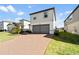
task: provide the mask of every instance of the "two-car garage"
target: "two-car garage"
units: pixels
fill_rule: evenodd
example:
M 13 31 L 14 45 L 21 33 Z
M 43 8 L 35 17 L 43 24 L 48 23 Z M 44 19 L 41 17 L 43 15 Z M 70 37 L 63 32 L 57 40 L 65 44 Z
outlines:
M 47 34 L 49 34 L 49 24 L 44 24 L 42 25 L 33 25 L 33 29 L 32 27 L 33 33 L 34 33 Z

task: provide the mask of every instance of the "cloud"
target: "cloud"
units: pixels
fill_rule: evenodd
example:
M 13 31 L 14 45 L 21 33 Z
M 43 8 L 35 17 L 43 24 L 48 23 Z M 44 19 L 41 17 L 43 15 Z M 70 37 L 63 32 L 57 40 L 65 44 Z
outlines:
M 8 9 L 4 6 L 0 6 L 0 10 L 4 12 L 8 12 Z
M 63 16 L 63 13 L 58 14 L 61 16 Z
M 64 13 L 68 14 L 72 12 L 73 11 L 67 11 Z
M 16 19 L 15 17 L 15 22 L 19 22 L 19 20 L 23 19 L 21 17 L 17 17 Z
M 66 11 L 62 13 L 59 13 L 59 16 L 63 16 L 67 14 L 69 14 L 73 11 Z
M 22 15 L 25 13 L 21 11 L 22 12 L 18 12 L 17 15 L 21 16 Z
M 17 18 L 14 19 L 16 20 L 21 20 L 22 18 L 21 17 L 17 17 Z
M 28 6 L 29 9 L 33 7 L 32 6 Z
M 16 12 L 15 8 L 11 5 L 7 5 L 9 6 L 0 6 L 0 10 L 4 12 Z
M 6 7 L 8 8 L 7 9 L 12 12 L 16 12 L 15 8 L 11 5 L 10 5 Z

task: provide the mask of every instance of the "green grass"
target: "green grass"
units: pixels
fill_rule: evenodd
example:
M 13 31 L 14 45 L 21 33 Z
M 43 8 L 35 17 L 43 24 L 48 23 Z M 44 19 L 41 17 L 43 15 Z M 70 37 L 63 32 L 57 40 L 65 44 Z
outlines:
M 11 34 L 7 32 L 0 32 L 0 42 L 2 42 L 13 39 L 16 35 Z
M 77 35 L 65 32 L 61 32 L 60 31 L 59 36 L 53 36 L 52 39 L 47 48 L 45 54 L 50 55 L 48 54 L 53 55 L 75 55 L 79 54 L 79 36 Z

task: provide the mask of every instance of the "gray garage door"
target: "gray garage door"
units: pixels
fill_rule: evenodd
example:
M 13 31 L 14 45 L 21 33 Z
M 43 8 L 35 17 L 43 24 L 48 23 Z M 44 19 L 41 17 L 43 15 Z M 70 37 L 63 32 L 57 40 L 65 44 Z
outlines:
M 38 33 L 49 34 L 49 24 L 44 24 L 46 25 L 33 25 L 33 33 Z

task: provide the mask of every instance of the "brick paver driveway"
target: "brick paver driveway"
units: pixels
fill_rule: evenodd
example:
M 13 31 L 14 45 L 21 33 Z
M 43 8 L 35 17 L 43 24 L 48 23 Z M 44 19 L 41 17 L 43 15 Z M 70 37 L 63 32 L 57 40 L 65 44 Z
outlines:
M 18 36 L 14 39 L 4 42 L 0 43 L 0 54 L 25 54 L 30 55 L 28 54 L 34 55 L 32 54 L 37 55 L 44 54 L 46 48 L 48 44 L 51 40 L 50 38 L 45 37 L 44 38 L 45 34 L 29 34 L 27 35 L 20 35 Z

